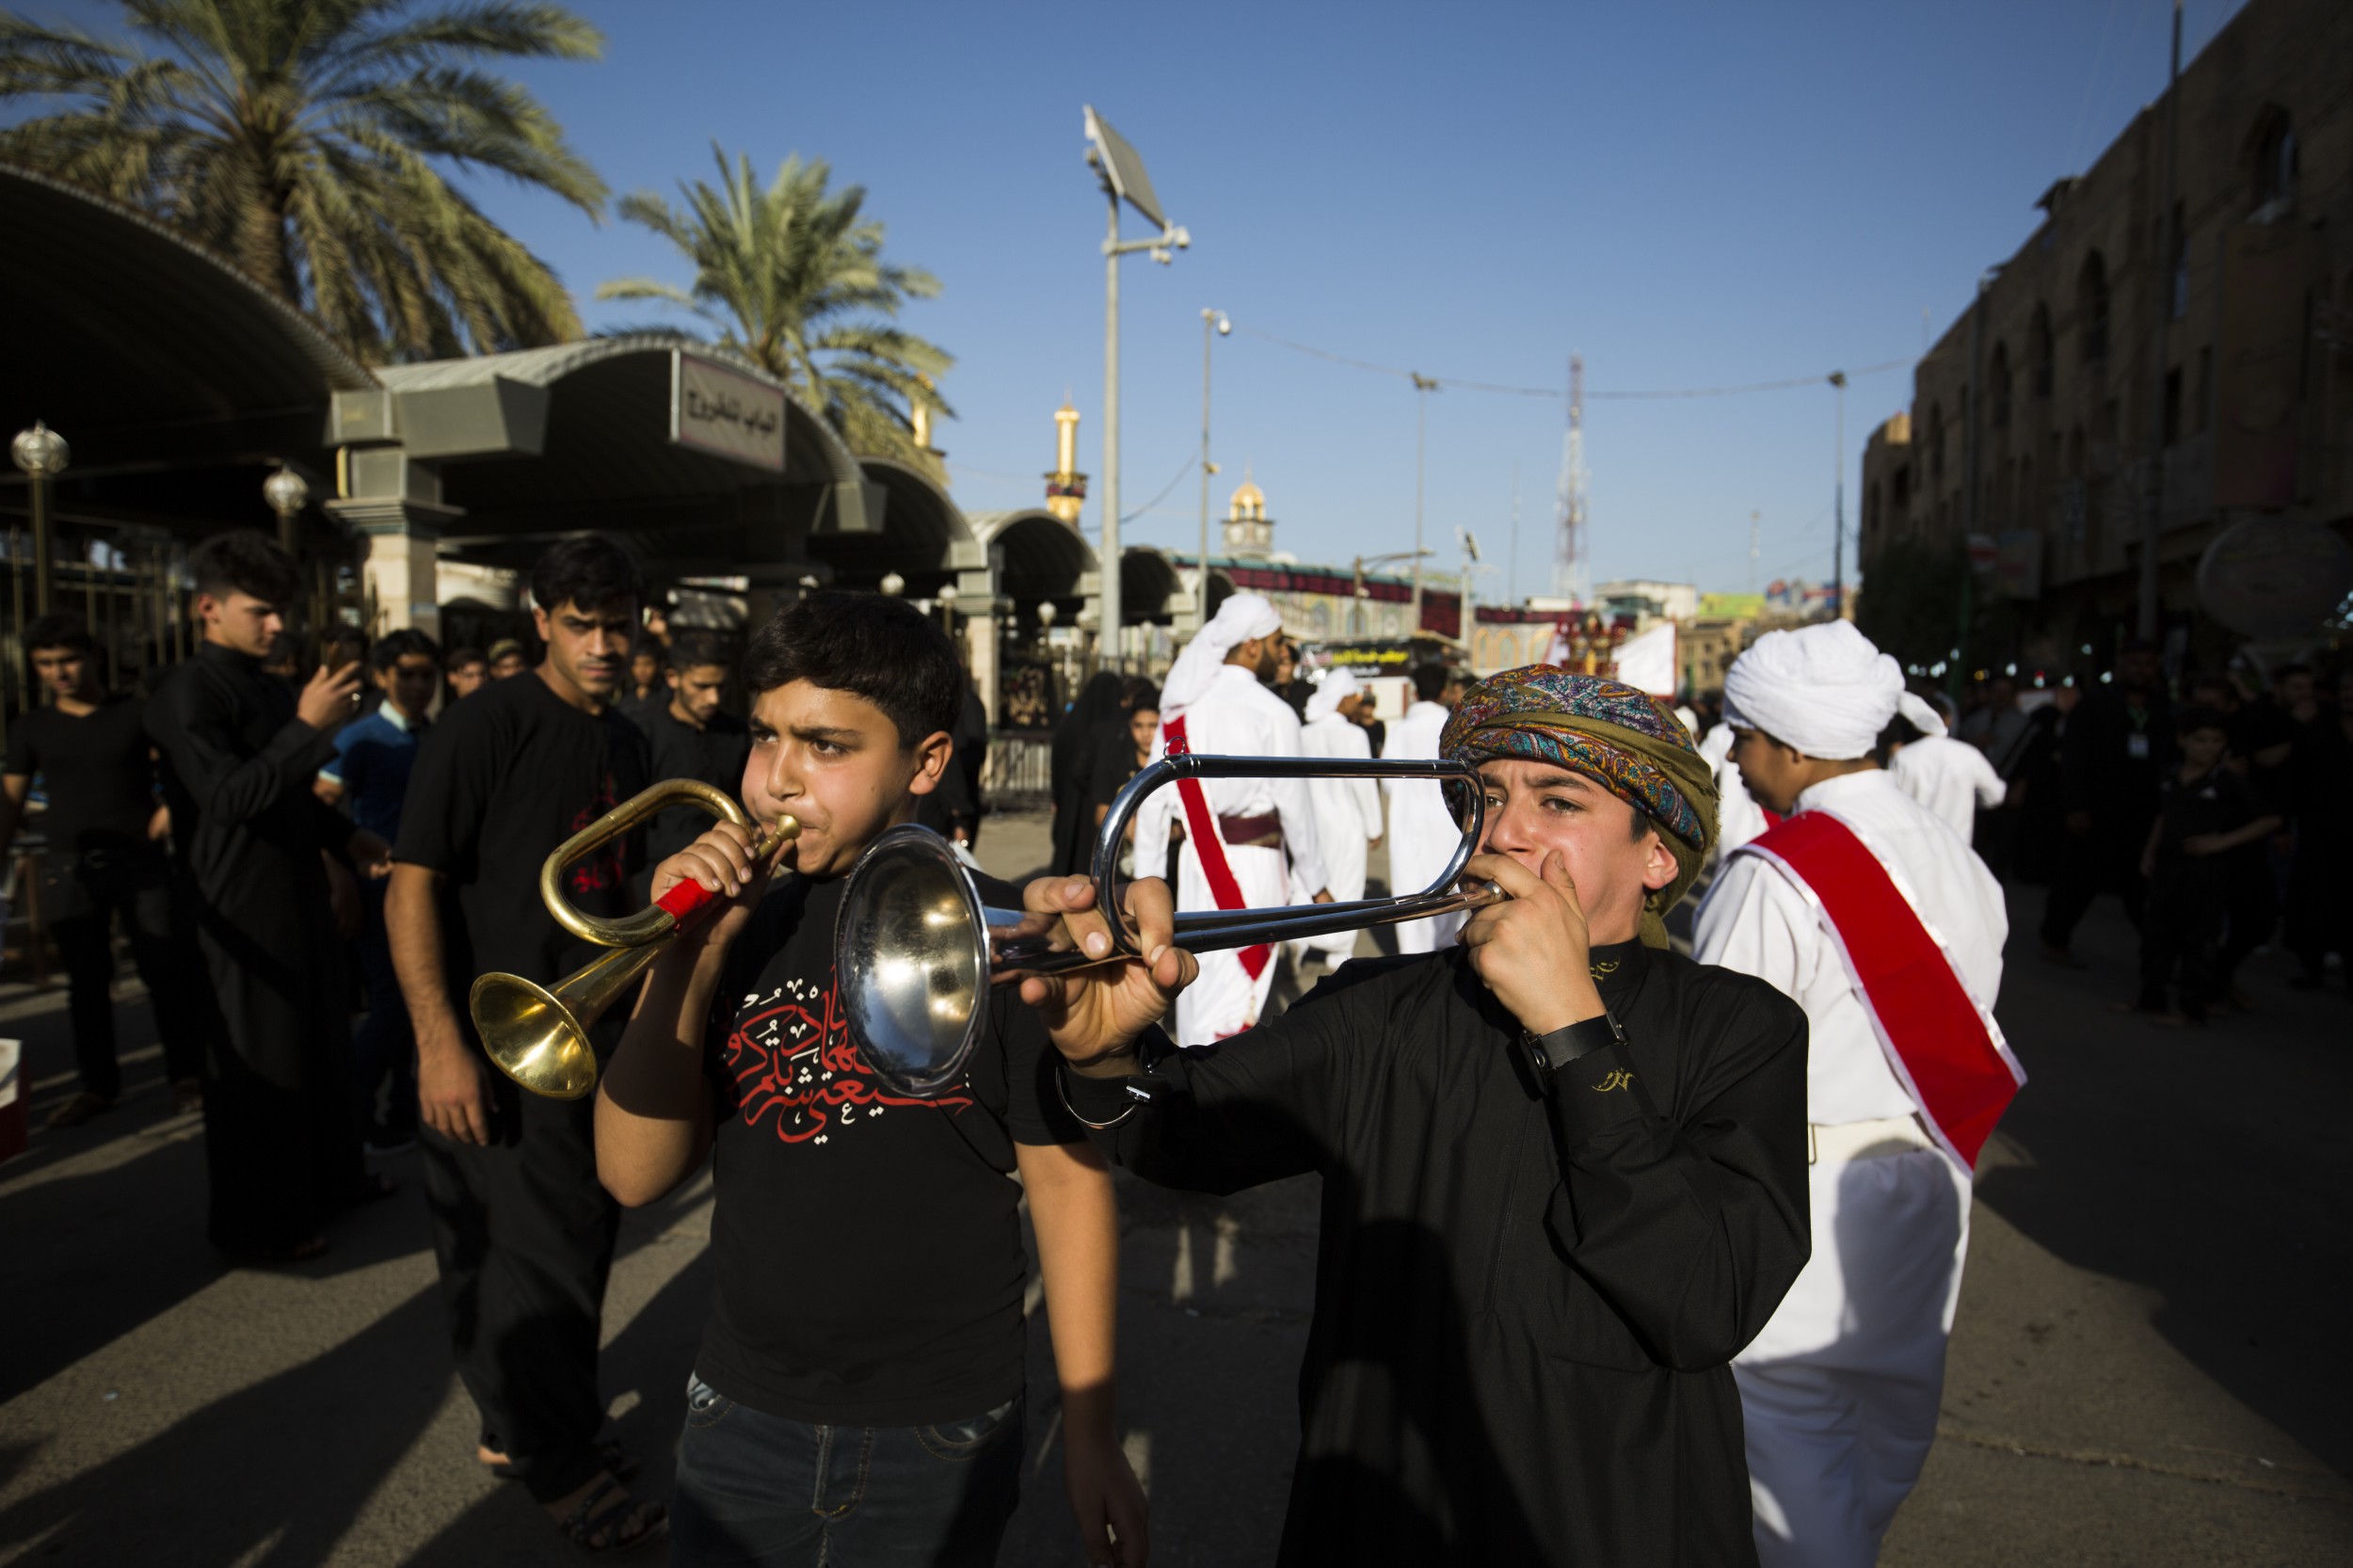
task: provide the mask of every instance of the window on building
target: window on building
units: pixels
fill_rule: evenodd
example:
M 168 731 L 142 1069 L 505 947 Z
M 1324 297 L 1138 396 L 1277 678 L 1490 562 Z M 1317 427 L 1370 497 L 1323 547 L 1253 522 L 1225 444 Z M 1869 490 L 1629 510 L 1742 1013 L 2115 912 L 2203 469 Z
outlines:
M 2047 308 L 2039 303 L 2033 313 L 2028 335 L 2028 362 L 2032 395 L 2040 398 L 2051 395 L 2054 383 L 2054 343 Z
M 2298 147 L 2293 125 L 2283 111 L 2271 106 L 2259 118 L 2252 140 L 2252 183 L 2259 213 L 2269 208 L 2273 216 L 2282 216 L 2294 210 L 2298 167 Z
M 2011 407 L 2011 372 L 2006 343 L 1997 343 L 1992 357 L 1988 384 L 1989 419 L 1992 428 L 2002 431 L 2009 426 Z
M 2187 312 L 2189 285 L 2188 242 L 2185 204 L 2178 200 L 2173 205 L 2169 229 L 2171 296 L 2171 317 L 2176 320 L 2184 319 Z
M 1908 513 L 1912 490 L 1909 464 L 1897 469 L 1892 484 L 1894 509 L 1899 518 Z
M 2105 360 L 2108 347 L 2109 312 L 2109 291 L 2103 257 L 2095 249 L 2087 258 L 2078 277 L 2076 310 L 2082 362 L 2091 364 Z
M 1929 469 L 1931 484 L 1941 480 L 1945 471 L 1945 430 L 1941 404 L 1931 406 L 1929 426 Z
M 2175 366 L 2168 370 L 2165 379 L 2162 412 L 2162 444 L 2169 449 L 2179 444 L 2182 433 L 2183 393 L 2183 373 L 2181 367 Z

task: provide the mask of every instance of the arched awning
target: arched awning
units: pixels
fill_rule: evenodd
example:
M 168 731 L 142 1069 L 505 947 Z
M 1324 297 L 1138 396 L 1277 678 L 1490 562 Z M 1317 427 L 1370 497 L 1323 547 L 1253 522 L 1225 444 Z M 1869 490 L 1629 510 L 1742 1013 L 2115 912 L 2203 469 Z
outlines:
M 1078 530 L 1039 507 L 977 513 L 970 518 L 976 533 L 988 548 L 999 575 L 999 589 L 1026 616 L 1039 602 L 1053 601 L 1059 610 L 1074 614 L 1099 591 L 1096 552 Z
M 328 466 L 328 409 L 333 393 L 374 387 L 374 378 L 306 317 L 220 258 L 131 209 L 22 168 L 0 166 L 0 296 L 10 302 L 7 349 L 0 357 L 0 440 L 41 420 L 71 442 L 72 463 L 54 491 L 59 521 L 102 529 L 139 524 L 194 536 L 231 524 L 271 525 L 259 488 L 269 467 L 285 459 L 322 474 Z M 24 476 L 10 465 L 0 465 L 0 510 L 24 511 Z
M 470 359 L 390 367 L 378 373 L 384 391 L 337 398 L 338 434 L 360 449 L 346 474 L 350 513 L 377 494 L 414 503 L 420 496 L 453 513 L 441 525 L 444 545 L 472 559 L 523 566 L 552 540 L 592 531 L 621 538 L 659 575 L 721 575 L 783 582 L 807 570 L 812 536 L 879 531 L 887 501 L 840 439 L 774 377 L 726 350 L 668 334 L 637 334 Z M 732 452 L 680 424 L 679 408 L 727 402 L 727 433 L 748 432 Z
M 947 491 L 920 469 L 893 459 L 868 456 L 858 460 L 866 478 L 887 497 L 881 530 L 860 534 L 826 533 L 811 539 L 810 553 L 832 568 L 836 586 L 875 592 L 886 575 L 895 571 L 903 578 L 907 598 L 935 598 L 951 579 L 957 580 L 959 591 L 985 598 L 997 592 L 993 584 L 970 576 L 987 571 L 987 548 Z
M 1169 553 L 1149 546 L 1130 546 L 1122 551 L 1121 576 L 1122 620 L 1128 624 L 1170 624 L 1190 606 L 1190 594 L 1184 576 Z

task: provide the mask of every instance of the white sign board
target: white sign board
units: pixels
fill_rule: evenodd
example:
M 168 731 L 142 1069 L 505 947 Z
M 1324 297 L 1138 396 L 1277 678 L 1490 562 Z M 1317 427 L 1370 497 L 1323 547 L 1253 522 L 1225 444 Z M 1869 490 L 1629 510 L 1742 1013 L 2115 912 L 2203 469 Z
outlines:
M 669 438 L 676 443 L 726 459 L 780 473 L 785 470 L 785 395 L 782 390 L 733 369 L 674 349 Z
M 1673 621 L 1663 621 L 1627 639 L 1615 650 L 1615 680 L 1649 695 L 1674 697 L 1679 684 L 1676 659 L 1676 628 Z

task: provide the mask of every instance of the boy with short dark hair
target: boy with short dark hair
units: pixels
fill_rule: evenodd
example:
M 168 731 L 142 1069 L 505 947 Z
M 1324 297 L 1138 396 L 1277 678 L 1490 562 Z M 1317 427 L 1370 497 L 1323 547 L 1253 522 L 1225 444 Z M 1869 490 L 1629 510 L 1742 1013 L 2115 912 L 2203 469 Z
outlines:
M 311 785 L 333 750 L 333 732 L 359 710 L 357 665 L 318 666 L 299 690 L 265 671 L 285 638 L 283 612 L 302 592 L 300 568 L 272 539 L 244 529 L 210 537 L 193 553 L 194 612 L 203 630 L 197 656 L 169 673 L 147 707 L 147 729 L 160 755 L 181 885 L 224 1025 L 204 1097 L 211 1240 L 229 1254 L 252 1261 L 298 1261 L 325 1250 L 324 1225 L 333 1208 L 391 1190 L 366 1175 L 349 1084 L 349 1013 L 343 968 L 344 942 L 330 917 L 328 863 L 356 861 L 368 875 L 380 874 L 388 846 L 315 798 Z
M 488 657 L 481 648 L 469 646 L 454 649 L 447 656 L 445 665 L 449 702 L 460 701 L 488 682 Z
M 5 776 L 0 777 L 0 847 L 12 842 L 36 777 L 43 784 L 47 809 L 39 822 L 48 843 L 39 862 L 43 913 L 64 961 L 80 1091 L 48 1117 L 51 1128 L 75 1127 L 111 1106 L 121 1089 L 110 988 L 115 970 L 111 929 L 119 914 L 139 974 L 148 986 L 167 1070 L 182 1112 L 200 1102 L 206 1003 L 185 953 L 175 944 L 168 859 L 163 844 L 169 818 L 157 802 L 152 750 L 144 728 L 144 701 L 106 691 L 100 677 L 97 648 L 80 616 L 58 612 L 37 618 L 24 633 L 26 658 L 55 701 L 23 715 L 9 728 Z
M 2202 1025 L 2221 990 L 2217 960 L 2229 907 L 2231 852 L 2278 832 L 2281 821 L 2227 764 L 2228 717 L 2211 707 L 2184 710 L 2174 726 L 2181 760 L 2158 780 L 2158 808 L 2140 858 L 2140 870 L 2150 888 L 2141 927 L 2141 978 L 2139 995 L 2129 1009 L 2176 1022 L 2168 1010 L 2169 987 L 2177 988 L 2181 1018 Z
M 404 807 L 386 912 L 393 960 L 417 1039 L 421 1142 L 440 1273 L 457 1371 L 482 1417 L 476 1460 L 518 1480 L 576 1544 L 598 1551 L 632 1544 L 659 1525 L 662 1507 L 628 1496 L 624 1457 L 598 1438 L 605 1408 L 597 1384 L 601 1308 L 617 1231 L 617 1211 L 597 1182 L 590 1104 L 524 1094 L 485 1059 L 463 1000 L 473 976 L 501 970 L 550 984 L 604 951 L 568 933 L 547 911 L 538 889 L 542 863 L 560 842 L 646 787 L 644 738 L 613 710 L 645 590 L 634 562 L 610 539 L 583 536 L 550 548 L 530 574 L 536 628 L 547 653 L 536 668 L 493 682 L 446 712 L 423 744 Z M 613 917 L 629 911 L 627 848 L 618 841 L 573 863 L 562 875 L 563 893 L 583 912 Z
M 674 1500 L 673 1563 L 918 1562 L 986 1568 L 1016 1501 L 1022 1444 L 1025 1270 L 1016 1207 L 1027 1191 L 1060 1377 L 1066 1481 L 1091 1564 L 1144 1562 L 1144 1505 L 1112 1423 L 1116 1217 L 1107 1167 L 1056 1097 L 1043 1029 L 1031 1009 L 1000 1004 L 967 1080 L 928 1101 L 897 1096 L 868 1068 L 837 1004 L 834 927 L 845 872 L 886 827 L 909 821 L 950 767 L 965 677 L 944 633 L 901 600 L 821 593 L 789 606 L 754 636 L 744 664 L 754 712 L 742 800 L 763 824 L 790 813 L 800 832 L 767 862 L 752 864 L 745 831 L 722 824 L 657 869 L 656 895 L 688 879 L 732 895 L 716 917 L 680 937 L 655 966 L 597 1097 L 598 1172 L 625 1205 L 656 1202 L 712 1160 L 715 1306 L 694 1368 Z M 1010 904 L 1016 890 L 990 883 L 987 897 Z
M 419 630 L 404 627 L 378 639 L 367 659 L 372 682 L 381 695 L 380 706 L 343 728 L 336 738 L 336 755 L 319 773 L 317 790 L 323 799 L 344 806 L 355 824 L 391 843 L 398 839 L 402 811 L 418 749 L 430 725 L 427 715 L 440 678 L 440 650 L 433 638 Z M 360 928 L 355 943 L 366 980 L 368 1013 L 354 1042 L 355 1080 L 368 1144 L 380 1153 L 404 1149 L 413 1144 L 417 1115 L 413 1036 L 392 960 L 384 914 L 387 882 L 378 878 L 360 885 Z
M 723 641 L 713 632 L 696 631 L 680 633 L 668 648 L 666 677 L 656 688 L 660 704 L 645 708 L 637 722 L 648 736 L 653 778 L 696 777 L 732 794 L 741 783 L 750 743 L 745 722 L 722 708 L 733 665 Z M 708 814 L 691 808 L 674 808 L 658 815 L 647 828 L 647 860 L 654 864 L 680 851 L 708 826 Z

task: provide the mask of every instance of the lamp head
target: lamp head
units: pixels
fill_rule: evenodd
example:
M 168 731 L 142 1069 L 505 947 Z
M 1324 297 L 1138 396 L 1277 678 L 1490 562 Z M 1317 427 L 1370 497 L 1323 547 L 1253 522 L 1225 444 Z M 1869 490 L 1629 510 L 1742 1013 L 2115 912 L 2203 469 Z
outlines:
M 281 517 L 289 517 L 302 509 L 309 498 L 309 487 L 300 475 L 282 466 L 265 479 L 263 488 L 264 501 L 275 513 Z
M 19 469 L 36 478 L 52 476 L 65 470 L 70 459 L 70 448 L 65 439 L 38 421 L 33 426 L 17 434 L 11 441 L 11 458 Z

